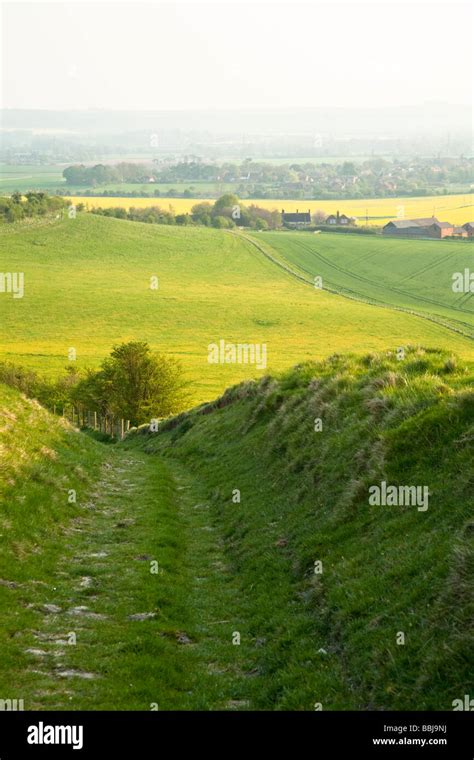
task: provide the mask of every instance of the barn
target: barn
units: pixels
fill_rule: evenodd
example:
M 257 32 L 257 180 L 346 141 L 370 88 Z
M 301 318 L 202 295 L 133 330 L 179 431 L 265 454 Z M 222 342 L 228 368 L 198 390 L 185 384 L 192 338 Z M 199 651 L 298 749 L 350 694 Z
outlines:
M 407 220 L 408 219 L 399 219 L 390 221 L 384 226 L 382 231 L 384 235 L 407 237 L 429 237 L 439 239 L 454 235 L 454 226 L 448 222 L 441 222 L 435 217 L 423 218 Z
M 407 237 L 421 237 L 426 234 L 425 230 L 426 228 L 422 227 L 414 220 L 397 219 L 389 222 L 384 226 L 382 231 L 384 235 Z

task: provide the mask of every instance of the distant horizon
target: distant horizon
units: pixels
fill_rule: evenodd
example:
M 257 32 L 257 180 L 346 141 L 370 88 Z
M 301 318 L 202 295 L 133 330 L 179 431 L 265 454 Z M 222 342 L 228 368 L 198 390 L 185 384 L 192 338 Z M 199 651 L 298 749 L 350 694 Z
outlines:
M 348 106 L 344 105 L 323 105 L 325 104 L 306 106 L 266 106 L 262 107 L 254 106 L 230 106 L 222 108 L 218 106 L 210 108 L 178 106 L 171 108 L 154 108 L 140 107 L 134 108 L 112 107 L 83 107 L 79 108 L 69 107 L 62 108 L 42 107 L 32 107 L 28 106 L 16 107 L 0 106 L 0 111 L 29 111 L 52 112 L 76 112 L 80 113 L 89 112 L 99 113 L 106 112 L 131 113 L 143 112 L 152 113 L 169 113 L 185 111 L 209 113 L 216 112 L 255 111 L 261 112 L 278 111 L 312 111 L 321 109 L 328 110 L 346 110 L 363 111 L 372 110 L 376 111 L 394 109 L 400 110 L 421 108 L 425 106 L 447 106 L 471 110 L 472 106 L 468 103 L 458 102 L 452 102 L 444 100 L 426 100 L 417 104 L 403 103 L 396 105 L 387 104 L 379 106 L 375 105 Z

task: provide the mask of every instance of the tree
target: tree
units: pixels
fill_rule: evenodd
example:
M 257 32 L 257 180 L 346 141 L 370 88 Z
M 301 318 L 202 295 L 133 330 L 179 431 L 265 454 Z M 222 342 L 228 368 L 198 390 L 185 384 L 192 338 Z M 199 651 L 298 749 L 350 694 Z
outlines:
M 202 223 L 206 224 L 206 220 L 204 223 L 202 220 L 204 217 L 207 221 L 210 217 L 212 212 L 212 204 L 208 202 L 203 202 L 196 204 L 192 207 L 191 212 L 193 220 L 198 223 Z
M 157 354 L 153 354 L 147 342 L 132 341 L 114 347 L 109 358 L 103 362 L 95 382 L 102 395 L 106 398 L 108 411 L 118 416 L 130 420 L 133 425 L 138 425 L 149 421 L 153 418 L 164 417 L 181 410 L 185 399 L 185 386 L 180 365 L 176 360 Z
M 235 225 L 233 223 L 228 217 L 222 216 L 215 216 L 212 220 L 212 226 L 218 229 L 227 229 Z
M 316 209 L 313 213 L 312 215 L 312 219 L 313 223 L 317 225 L 324 224 L 327 217 L 327 215 L 324 211 L 320 209 Z
M 345 161 L 340 169 L 340 173 L 344 176 L 351 176 L 356 175 L 356 168 L 354 163 Z
M 223 195 L 214 203 L 213 212 L 212 212 L 214 216 L 231 216 L 232 211 L 235 207 L 240 205 L 239 199 L 235 194 L 227 193 Z
M 176 224 L 179 225 L 186 225 L 184 226 L 191 224 L 191 217 L 187 213 L 185 214 L 180 214 L 176 215 L 175 220 Z

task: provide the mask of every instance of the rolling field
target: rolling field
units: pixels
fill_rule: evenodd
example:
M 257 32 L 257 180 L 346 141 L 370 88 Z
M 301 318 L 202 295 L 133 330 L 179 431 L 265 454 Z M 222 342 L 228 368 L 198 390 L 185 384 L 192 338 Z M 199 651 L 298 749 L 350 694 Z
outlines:
M 25 272 L 25 297 L 17 299 L 5 292 L 0 299 L 2 327 L 1 357 L 55 375 L 68 364 L 68 350 L 73 347 L 77 353 L 77 366 L 97 366 L 116 343 L 133 339 L 147 340 L 153 349 L 180 357 L 191 386 L 190 404 L 209 399 L 234 382 L 290 367 L 302 361 L 320 359 L 332 353 L 353 350 L 362 353 L 413 344 L 448 349 L 469 360 L 474 357 L 472 339 L 434 322 L 396 310 L 378 307 L 312 288 L 269 260 L 255 245 L 255 241 L 267 241 L 267 235 L 249 236 L 203 228 L 169 228 L 81 214 L 76 218 L 28 227 L 4 227 L 0 232 L 6 252 L 3 267 L 6 272 Z M 208 344 L 222 340 L 235 343 L 267 344 L 267 367 L 258 370 L 253 364 L 208 364 Z M 450 281 L 453 267 L 443 244 L 429 243 L 435 257 L 441 249 L 445 256 L 436 273 L 439 283 Z M 372 258 L 374 278 L 386 259 L 384 249 Z M 447 295 L 445 321 L 460 319 Z M 150 290 L 150 277 L 159 277 L 159 290 Z M 436 309 L 420 298 L 416 308 Z M 455 244 L 454 255 L 460 255 L 465 246 Z M 347 240 L 333 240 L 343 251 Z M 374 241 L 364 239 L 365 246 Z
M 357 217 L 360 225 L 364 223 L 367 214 L 369 224 L 380 226 L 394 218 L 420 218 L 436 216 L 442 221 L 448 221 L 460 225 L 471 220 L 474 215 L 472 196 L 468 195 L 429 196 L 416 198 L 409 197 L 351 200 L 309 200 L 253 199 L 242 202 L 247 206 L 255 204 L 263 208 L 290 211 L 321 210 L 328 214 L 334 213 L 338 210 L 343 213 Z M 132 207 L 141 208 L 156 205 L 172 210 L 176 213 L 189 213 L 195 204 L 205 199 L 165 198 L 90 198 L 71 196 L 70 200 L 74 203 L 84 203 L 87 208 Z M 214 199 L 208 199 L 212 204 Z
M 469 336 L 474 336 L 474 293 L 454 293 L 452 287 L 452 274 L 472 267 L 474 250 L 472 244 L 444 241 L 440 243 L 427 240 L 405 240 L 387 239 L 376 236 L 358 236 L 354 235 L 338 236 L 328 233 L 316 236 L 305 233 L 266 233 L 255 236 L 259 244 L 265 243 L 278 252 L 284 261 L 313 283 L 315 276 L 322 276 L 324 286 L 346 295 L 379 304 L 388 304 L 431 316 Z

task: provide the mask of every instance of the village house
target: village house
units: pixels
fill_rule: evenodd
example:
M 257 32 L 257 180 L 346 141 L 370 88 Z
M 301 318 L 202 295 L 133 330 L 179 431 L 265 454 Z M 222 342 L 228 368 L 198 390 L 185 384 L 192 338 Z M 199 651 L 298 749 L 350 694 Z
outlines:
M 341 214 L 337 210 L 336 215 L 332 214 L 327 217 L 324 224 L 331 225 L 355 225 L 356 221 L 355 217 L 349 217 L 345 214 Z
M 466 222 L 466 223 L 462 225 L 463 229 L 467 231 L 468 237 L 472 237 L 473 236 L 474 228 L 474 222 Z
M 305 227 L 311 224 L 311 214 L 309 209 L 307 212 L 299 212 L 299 209 L 295 212 L 286 212 L 283 208 L 281 213 L 282 217 L 282 223 L 289 227 L 296 228 L 300 228 Z

